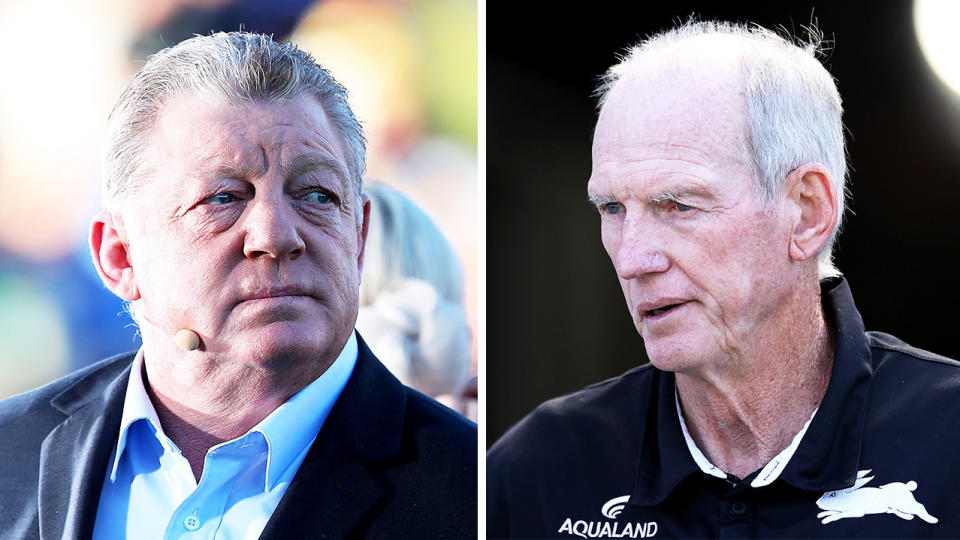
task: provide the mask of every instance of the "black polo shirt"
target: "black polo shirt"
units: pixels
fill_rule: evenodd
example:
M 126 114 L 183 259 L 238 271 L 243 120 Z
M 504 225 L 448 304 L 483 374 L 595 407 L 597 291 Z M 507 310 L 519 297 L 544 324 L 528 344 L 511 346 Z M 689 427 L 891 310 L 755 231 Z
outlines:
M 908 346 L 890 334 L 866 332 L 845 279 L 831 279 L 822 284 L 824 311 L 835 337 L 835 364 L 825 397 L 796 450 L 776 480 L 764 487 L 750 487 L 756 472 L 743 479 L 723 479 L 703 473 L 686 447 L 676 406 L 674 374 L 645 365 L 572 394 L 546 402 L 508 431 L 490 450 L 487 457 L 487 533 L 490 538 L 850 538 L 960 537 L 960 459 L 960 363 Z

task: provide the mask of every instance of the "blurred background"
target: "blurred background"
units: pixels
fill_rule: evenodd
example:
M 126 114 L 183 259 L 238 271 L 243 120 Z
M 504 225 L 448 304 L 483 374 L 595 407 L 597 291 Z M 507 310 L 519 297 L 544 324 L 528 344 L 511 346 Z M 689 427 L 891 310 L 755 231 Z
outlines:
M 476 370 L 478 262 L 477 87 L 477 0 L 164 0 L 0 0 L 0 154 L 0 398 L 21 392 L 107 356 L 139 348 L 137 333 L 119 300 L 103 287 L 90 261 L 87 243 L 88 220 L 98 211 L 100 158 L 107 117 L 120 92 L 148 55 L 196 34 L 241 29 L 272 34 L 276 39 L 291 40 L 314 55 L 351 92 L 350 101 L 368 139 L 367 179 L 377 179 L 404 192 L 427 212 L 449 239 L 464 269 L 467 319 L 473 333 L 473 374 Z
M 833 46 L 823 63 L 837 79 L 845 110 L 852 197 L 835 260 L 849 281 L 867 329 L 887 331 L 916 346 L 959 359 L 956 303 L 960 296 L 955 277 L 960 266 L 960 231 L 955 203 L 960 199 L 960 73 L 960 2 L 931 0 L 868 2 L 796 1 L 615 2 L 596 0 L 570 9 L 487 4 L 487 283 L 486 412 L 488 445 L 542 401 L 614 376 L 646 361 L 642 341 L 633 327 L 610 262 L 600 243 L 598 214 L 586 201 L 586 185 L 591 169 L 590 150 L 596 111 L 592 94 L 598 79 L 626 47 L 695 13 L 702 18 L 748 21 L 802 35 L 804 26 L 815 20 Z

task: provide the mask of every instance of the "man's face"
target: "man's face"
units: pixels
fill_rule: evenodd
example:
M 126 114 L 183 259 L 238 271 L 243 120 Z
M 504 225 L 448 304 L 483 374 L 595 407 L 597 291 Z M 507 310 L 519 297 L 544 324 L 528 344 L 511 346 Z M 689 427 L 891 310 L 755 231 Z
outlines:
M 309 95 L 281 104 L 255 103 L 236 105 L 212 94 L 200 93 L 175 97 L 164 106 L 152 133 L 146 158 L 147 174 L 141 189 L 124 204 L 122 214 L 128 240 L 129 259 L 140 298 L 137 314 L 169 333 L 185 327 L 200 333 L 206 351 L 265 363 L 279 359 L 334 359 L 355 325 L 364 234 L 361 225 L 366 203 L 358 206 L 358 196 L 348 176 L 344 146 L 319 103 Z
M 708 366 L 736 369 L 736 358 L 766 329 L 790 288 L 789 237 L 781 199 L 764 208 L 757 199 L 754 180 L 744 159 L 744 130 L 746 106 L 733 73 L 696 74 L 672 72 L 648 78 L 625 79 L 610 93 L 598 120 L 593 147 L 593 167 L 588 190 L 601 215 L 602 242 L 616 269 L 634 324 L 643 338 L 650 361 L 663 370 L 680 371 Z

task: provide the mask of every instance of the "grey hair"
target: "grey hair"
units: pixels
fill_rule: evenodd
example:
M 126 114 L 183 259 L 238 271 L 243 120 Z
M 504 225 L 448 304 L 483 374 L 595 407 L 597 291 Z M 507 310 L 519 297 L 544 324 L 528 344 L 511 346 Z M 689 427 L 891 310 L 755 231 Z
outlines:
M 459 260 L 452 246 L 438 227 L 420 207 L 400 191 L 376 182 L 370 182 L 365 189 L 371 200 L 371 218 L 365 250 L 356 327 L 378 357 L 402 382 L 430 395 L 461 392 L 469 377 L 471 354 L 471 335 L 463 303 L 463 275 Z
M 242 32 L 220 32 L 205 36 L 196 36 L 152 55 L 122 93 L 109 118 L 104 165 L 103 198 L 105 207 L 115 212 L 117 204 L 135 193 L 147 171 L 144 156 L 150 133 L 164 105 L 173 97 L 193 92 L 217 92 L 231 103 L 265 102 L 281 103 L 305 94 L 316 98 L 342 139 L 347 155 L 347 170 L 355 189 L 355 196 L 359 198 L 365 169 L 365 141 L 362 130 L 347 101 L 347 91 L 309 54 L 288 43 L 279 43 L 266 35 Z
M 744 46 L 739 56 L 748 113 L 746 135 L 747 159 L 757 181 L 759 200 L 768 205 L 778 195 L 789 173 L 806 162 L 818 162 L 826 167 L 835 183 L 838 196 L 837 224 L 830 237 L 817 254 L 819 277 L 823 278 L 840 275 L 832 260 L 833 247 L 842 222 L 845 207 L 847 166 L 842 120 L 842 104 L 834 79 L 817 58 L 824 50 L 823 34 L 813 25 L 807 28 L 807 41 L 782 36 L 765 28 L 718 21 L 692 21 L 648 38 L 632 48 L 605 74 L 597 91 L 602 106 L 613 87 L 650 53 L 663 50 L 681 41 L 705 35 L 726 35 L 744 38 Z
M 409 279 L 417 279 L 429 283 L 444 300 L 457 304 L 463 304 L 463 277 L 461 265 L 454 249 L 441 230 L 423 210 L 401 192 L 384 184 L 374 182 L 367 185 L 366 192 L 370 198 L 372 218 L 364 251 L 364 265 L 359 298 L 360 306 L 370 305 L 382 293 Z

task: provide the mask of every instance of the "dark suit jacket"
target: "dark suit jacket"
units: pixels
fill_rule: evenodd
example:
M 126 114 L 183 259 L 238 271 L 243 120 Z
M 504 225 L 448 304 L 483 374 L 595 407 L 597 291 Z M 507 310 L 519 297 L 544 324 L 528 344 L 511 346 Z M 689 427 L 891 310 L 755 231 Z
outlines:
M 356 368 L 263 532 L 261 539 L 322 538 L 471 538 L 477 535 L 477 425 L 397 381 L 360 339 Z M 108 359 L 41 388 L 0 402 L 0 539 L 87 539 L 92 534 L 101 488 L 118 433 L 126 387 L 133 353 Z

